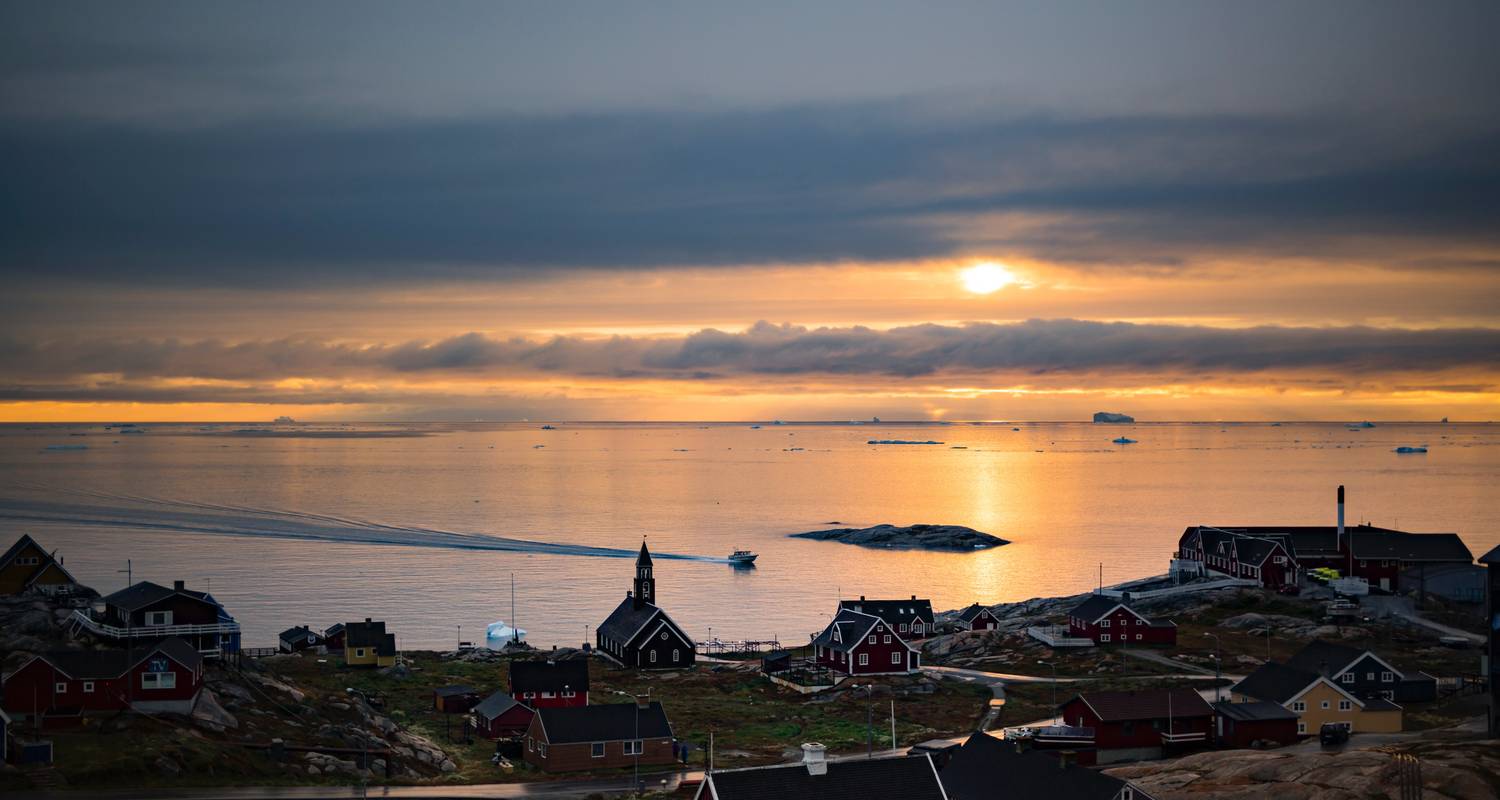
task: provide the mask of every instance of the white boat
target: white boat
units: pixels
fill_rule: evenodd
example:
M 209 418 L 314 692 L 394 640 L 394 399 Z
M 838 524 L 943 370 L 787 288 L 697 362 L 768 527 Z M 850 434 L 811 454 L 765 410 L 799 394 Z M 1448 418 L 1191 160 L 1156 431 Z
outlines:
M 758 558 L 758 554 L 745 550 L 735 550 L 728 558 L 729 563 L 736 565 L 750 565 Z

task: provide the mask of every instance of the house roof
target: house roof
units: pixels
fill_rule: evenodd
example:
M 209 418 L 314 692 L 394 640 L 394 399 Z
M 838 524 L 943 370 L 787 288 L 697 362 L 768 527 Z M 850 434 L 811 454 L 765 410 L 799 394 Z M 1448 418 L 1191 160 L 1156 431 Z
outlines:
M 117 678 L 159 652 L 192 669 L 196 669 L 202 664 L 202 656 L 192 646 L 182 639 L 173 637 L 156 644 L 149 649 L 135 650 L 62 650 L 49 652 L 39 657 L 73 679 L 83 680 Z
M 207 593 L 192 590 L 171 588 L 148 581 L 140 581 L 129 587 L 110 594 L 102 599 L 106 604 L 127 611 L 135 611 L 154 604 L 175 595 L 181 595 L 193 600 L 215 606 L 219 605 Z
M 1477 560 L 1485 564 L 1500 564 L 1500 546 L 1496 546 Z
M 984 613 L 989 612 L 989 608 L 975 603 L 960 612 L 959 619 L 965 622 L 971 622 L 980 615 Z
M 367 620 L 363 622 L 355 622 L 347 623 L 345 627 L 346 639 L 346 644 L 350 646 L 378 646 L 386 633 L 384 621 L 375 621 Z
M 460 696 L 465 695 L 478 694 L 478 690 L 470 686 L 464 685 L 447 685 L 438 687 L 433 690 L 434 694 L 440 697 Z
M 883 621 L 878 617 L 849 609 L 841 609 L 830 623 L 813 641 L 814 645 L 847 652 L 859 644 L 870 630 Z
M 279 639 L 288 641 L 305 638 L 310 635 L 313 635 L 313 631 L 306 625 L 294 627 L 286 630 L 279 634 Z
M 1319 674 L 1326 669 L 1329 675 L 1336 676 L 1366 654 L 1365 650 L 1323 640 L 1314 640 L 1303 647 L 1285 662 L 1287 666 L 1307 672 Z
M 1432 561 L 1473 563 L 1473 554 L 1456 533 L 1410 533 L 1377 529 L 1355 528 L 1351 540 L 1354 557 L 1365 559 L 1394 559 L 1404 561 Z
M 1279 544 L 1273 540 L 1257 537 L 1239 537 L 1236 541 L 1236 553 L 1240 562 L 1251 565 L 1260 565 L 1278 548 Z
M 523 704 L 517 701 L 507 691 L 496 691 L 475 706 L 473 712 L 484 719 L 492 720 L 497 718 L 514 708 Z
M 331 637 L 345 631 L 345 623 L 335 623 L 324 630 L 324 637 Z
M 650 602 L 644 602 L 637 608 L 633 597 L 628 594 L 625 598 L 597 628 L 598 633 L 618 642 L 627 643 L 645 626 L 660 609 Z
M 898 600 L 868 600 L 863 597 L 857 600 L 840 600 L 839 609 L 849 609 L 879 617 L 892 626 L 907 625 L 918 619 L 926 623 L 934 621 L 930 600 L 914 598 Z
M 800 800 L 868 800 L 873 797 L 890 797 L 905 800 L 944 800 L 945 794 L 930 759 L 924 755 L 869 759 L 854 759 L 826 762 L 827 774 L 812 776 L 803 764 L 796 764 L 717 771 L 710 776 L 714 796 L 721 800 L 784 800 L 791 797 Z
M 1005 798 L 1065 798 L 1069 800 L 1113 800 L 1127 783 L 1123 780 L 1077 765 L 1062 767 L 1056 755 L 1034 750 L 1019 753 L 1016 747 L 984 733 L 974 733 L 952 754 L 939 776 L 950 800 L 1001 800 Z
M 0 557 L 0 567 L 5 566 L 23 550 L 28 545 L 34 546 L 46 553 L 35 540 L 28 534 L 23 534 L 20 538 L 7 549 Z
M 1298 715 L 1276 702 L 1258 700 L 1253 702 L 1237 703 L 1223 701 L 1213 704 L 1214 710 L 1220 715 L 1233 720 L 1250 722 L 1257 721 L 1298 720 Z
M 1231 688 L 1232 692 L 1242 694 L 1262 700 L 1283 703 L 1291 701 L 1318 682 L 1324 682 L 1357 702 L 1362 703 L 1336 684 L 1317 672 L 1297 668 L 1276 662 L 1267 662 Z
M 549 743 L 554 744 L 642 739 L 671 737 L 672 733 L 668 718 L 660 703 L 654 701 L 639 709 L 636 703 L 622 703 L 538 709 L 537 716 Z
M 1195 690 L 1188 688 L 1124 691 L 1109 691 L 1081 693 L 1075 697 L 1087 704 L 1102 721 L 1111 722 L 1165 718 L 1169 716 L 1179 717 L 1210 716 L 1214 711 Z
M 0 568 L 4 568 L 24 550 L 29 546 L 33 547 L 42 554 L 35 569 L 23 584 L 29 586 L 50 568 L 57 568 L 70 582 L 77 583 L 76 579 L 53 557 L 52 553 L 46 550 L 28 534 L 24 534 L 0 556 Z
M 509 667 L 511 692 L 560 692 L 565 690 L 587 692 L 589 688 L 588 662 L 584 660 L 543 661 L 518 661 L 512 660 Z
M 1111 612 L 1115 607 L 1123 605 L 1129 609 L 1119 598 L 1108 597 L 1100 594 L 1092 594 L 1088 598 L 1068 612 L 1069 616 L 1093 622 Z
M 647 566 L 652 565 L 652 558 L 647 547 L 644 538 L 637 559 L 637 566 Z
M 1362 700 L 1364 711 L 1381 711 L 1400 710 L 1401 706 L 1383 698 L 1378 696 Z

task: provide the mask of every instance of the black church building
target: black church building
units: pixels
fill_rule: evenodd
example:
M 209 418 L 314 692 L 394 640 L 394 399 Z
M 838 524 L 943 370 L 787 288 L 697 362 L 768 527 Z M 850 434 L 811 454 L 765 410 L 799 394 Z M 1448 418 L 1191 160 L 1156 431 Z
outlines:
M 645 669 L 676 669 L 693 666 L 695 660 L 695 647 L 691 638 L 655 602 L 657 598 L 652 559 L 644 540 L 637 559 L 634 587 L 595 632 L 597 652 L 624 666 Z

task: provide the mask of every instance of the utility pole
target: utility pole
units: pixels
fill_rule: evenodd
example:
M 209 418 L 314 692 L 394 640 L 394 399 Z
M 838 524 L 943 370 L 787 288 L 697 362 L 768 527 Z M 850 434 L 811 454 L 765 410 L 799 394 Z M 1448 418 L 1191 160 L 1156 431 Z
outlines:
M 896 727 L 894 712 L 894 702 L 893 698 L 890 702 L 890 717 L 891 739 L 891 746 L 893 750 L 897 748 Z
M 866 684 L 867 694 L 868 712 L 867 719 L 867 758 L 873 758 L 873 684 Z
M 127 558 L 127 567 L 123 570 L 118 570 L 115 572 L 127 574 L 127 588 L 133 586 L 133 573 L 132 560 Z
M 1057 686 L 1056 663 L 1040 660 L 1036 663 L 1040 665 L 1050 666 L 1052 670 L 1052 696 L 1053 724 L 1057 725 L 1057 697 L 1056 692 Z

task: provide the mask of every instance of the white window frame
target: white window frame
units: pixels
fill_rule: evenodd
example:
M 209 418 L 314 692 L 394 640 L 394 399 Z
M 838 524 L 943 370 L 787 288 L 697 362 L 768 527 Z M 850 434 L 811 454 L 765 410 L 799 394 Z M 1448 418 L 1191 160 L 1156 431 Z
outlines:
M 1343 711 L 1348 711 L 1352 709 L 1352 704 L 1348 699 L 1343 699 L 1339 701 L 1338 710 Z
M 886 634 L 883 638 L 883 643 L 887 644 L 891 644 L 891 634 Z
M 55 685 L 54 690 L 56 694 L 66 694 L 68 689 L 68 684 L 65 682 L 57 682 Z
M 366 648 L 355 648 L 355 658 L 362 658 L 366 656 Z
M 1107 642 L 1111 641 L 1111 634 L 1100 634 L 1100 642 Z
M 169 626 L 173 624 L 173 611 L 150 611 L 146 613 L 146 625 L 150 627 Z
M 861 666 L 868 666 L 869 662 L 869 657 L 867 653 L 859 653 L 858 664 Z
M 85 681 L 82 688 L 84 693 L 93 693 L 95 690 L 95 682 L 91 681 Z
M 1366 674 L 1366 680 L 1372 682 L 1375 680 L 1376 674 L 1374 671 L 1368 671 Z
M 900 652 L 893 652 L 891 655 L 891 663 L 894 665 L 899 665 L 903 663 L 903 660 Z
M 141 676 L 141 689 L 146 690 L 176 689 L 176 672 L 143 672 Z
M 1322 700 L 1320 706 L 1320 710 L 1326 710 L 1330 709 L 1330 702 L 1327 700 Z
M 1389 671 L 1381 671 L 1381 682 L 1385 683 L 1389 683 L 1394 682 L 1394 674 Z
M 576 691 L 570 690 L 564 690 L 561 694 L 562 697 L 566 699 L 569 698 L 573 698 L 577 695 Z
M 869 644 L 877 644 L 877 637 L 874 633 L 869 636 Z
M 1297 713 L 1301 713 L 1306 711 L 1306 702 L 1299 700 L 1298 701 L 1294 701 L 1292 710 Z
M 672 652 L 672 659 L 673 663 L 680 663 L 680 649 L 674 648 Z
M 656 663 L 657 659 L 657 651 L 653 650 L 649 650 L 649 663 Z
M 555 697 L 555 693 L 550 691 L 543 691 L 540 696 L 544 699 L 551 699 Z
M 606 744 L 603 742 L 593 742 L 591 745 L 591 758 L 601 758 L 605 757 Z
M 627 756 L 636 755 L 640 755 L 643 751 L 643 740 L 627 740 L 622 742 L 622 753 Z
M 1352 684 L 1355 682 L 1356 676 L 1352 673 L 1347 672 L 1340 675 L 1339 678 L 1340 683 L 1347 684 Z
M 1138 633 L 1136 634 L 1135 635 L 1135 639 L 1139 641 L 1143 639 L 1143 635 L 1139 633 Z
M 537 750 L 539 757 L 544 759 L 548 757 L 548 745 L 544 742 L 542 743 L 538 743 Z
M 1107 618 L 1101 621 L 1101 627 L 1107 628 L 1111 626 L 1111 620 Z
M 1300 734 L 1306 734 L 1306 723 L 1299 720 L 1297 723 L 1297 732 L 1300 736 Z

